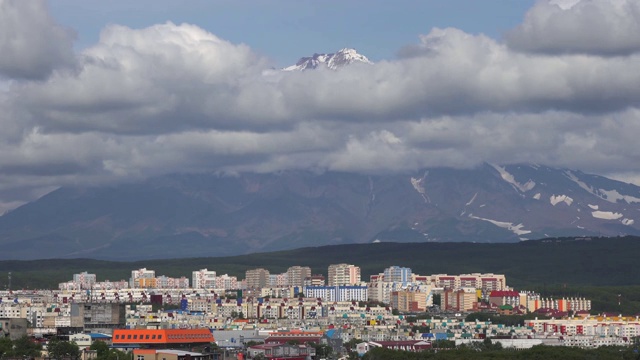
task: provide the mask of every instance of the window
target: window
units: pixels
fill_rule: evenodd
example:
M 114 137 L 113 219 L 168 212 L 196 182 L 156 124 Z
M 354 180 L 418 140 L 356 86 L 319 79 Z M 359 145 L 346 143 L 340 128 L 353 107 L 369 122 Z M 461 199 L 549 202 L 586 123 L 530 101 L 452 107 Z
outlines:
M 162 339 L 162 335 L 158 335 L 158 339 Z M 163 358 L 163 360 L 167 360 L 165 359 Z
M 156 335 L 154 335 L 156 334 L 152 335 L 152 339 L 156 339 Z
M 133 335 L 133 339 L 137 339 L 137 336 L 139 335 L 135 334 Z
M 127 334 L 127 339 L 131 339 L 131 334 L 129 334 L 128 336 Z
M 145 339 L 149 339 L 150 337 L 150 336 L 148 333 L 145 337 Z
M 137 360 L 144 360 L 144 355 L 138 355 L 137 358 Z

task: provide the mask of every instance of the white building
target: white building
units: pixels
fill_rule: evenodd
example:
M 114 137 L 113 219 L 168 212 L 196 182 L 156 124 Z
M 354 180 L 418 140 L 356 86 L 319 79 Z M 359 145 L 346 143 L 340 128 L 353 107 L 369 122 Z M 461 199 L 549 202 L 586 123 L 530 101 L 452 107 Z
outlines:
M 192 273 L 192 287 L 195 289 L 199 289 L 216 288 L 216 278 L 217 276 L 215 271 L 210 271 L 205 268 L 200 270 L 194 271 Z
M 324 301 L 332 301 L 336 302 L 345 301 L 367 301 L 368 297 L 368 290 L 367 286 L 314 286 L 304 287 L 304 293 L 305 297 L 318 298 L 322 299 Z

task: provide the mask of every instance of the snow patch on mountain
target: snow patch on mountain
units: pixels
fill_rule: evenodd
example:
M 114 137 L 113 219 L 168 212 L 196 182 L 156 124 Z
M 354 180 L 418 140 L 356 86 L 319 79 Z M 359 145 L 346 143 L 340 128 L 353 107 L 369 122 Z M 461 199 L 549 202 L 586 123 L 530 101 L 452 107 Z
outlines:
M 411 183 L 414 189 L 421 195 L 425 202 L 429 203 L 431 201 L 430 200 L 426 192 L 424 185 L 425 179 L 428 174 L 428 172 L 427 171 L 422 178 L 417 178 L 411 177 Z
M 634 203 L 640 203 L 640 198 L 628 195 L 624 195 L 620 194 L 617 190 L 613 190 L 595 189 L 577 178 L 577 177 L 573 172 L 569 171 L 565 171 L 565 175 L 571 180 L 578 184 L 581 188 L 598 197 L 611 203 L 616 203 L 620 200 L 623 200 L 629 204 Z
M 477 191 L 472 198 L 464 205 L 467 206 L 468 206 L 472 204 L 476 198 L 478 194 Z
M 561 195 L 555 196 L 557 195 L 552 195 L 550 198 L 550 204 L 554 206 L 561 202 L 563 202 L 567 204 L 569 206 L 572 204 L 573 200 L 571 197 L 565 195 Z
M 615 220 L 619 219 L 623 217 L 623 214 L 615 212 L 603 211 L 593 211 L 592 214 L 593 217 L 596 218 L 608 220 Z
M 336 70 L 344 66 L 354 63 L 358 63 L 373 64 L 367 57 L 358 53 L 355 49 L 345 48 L 333 53 L 324 54 L 326 53 L 317 54 L 317 53 L 310 57 L 303 57 L 294 65 L 289 66 L 283 69 L 285 71 L 298 71 L 314 69 L 321 67 L 325 67 L 329 69 Z
M 599 206 L 597 205 L 588 204 L 589 207 L 593 210 L 598 210 L 599 208 Z
M 564 172 L 565 176 L 566 176 L 580 187 L 590 193 L 599 197 L 603 197 L 600 194 L 596 193 L 596 191 L 590 186 L 578 179 L 571 171 L 568 170 Z
M 521 184 L 516 181 L 514 176 L 507 171 L 505 167 L 493 164 L 489 164 L 497 171 L 498 171 L 502 178 L 504 180 L 515 188 L 521 192 L 525 192 L 530 190 L 534 188 L 536 184 L 535 182 L 529 179 L 525 184 Z
M 619 191 L 613 190 L 606 190 L 600 189 L 600 192 L 603 194 L 603 198 L 608 201 L 614 203 L 618 202 L 618 200 L 623 200 L 630 204 L 631 203 L 638 203 L 640 202 L 640 198 L 635 197 L 627 195 L 623 195 L 618 192 Z
M 513 223 L 494 220 L 480 217 L 474 216 L 470 214 L 469 217 L 475 219 L 489 222 L 497 226 L 508 230 L 519 236 L 531 233 L 531 231 L 523 229 L 524 225 L 522 223 L 515 225 Z M 521 238 L 521 240 L 527 240 L 522 238 Z
M 625 218 L 621 220 L 622 224 L 629 226 L 633 225 L 635 221 L 632 219 Z
M 536 193 L 533 197 L 533 199 L 538 200 L 542 199 L 541 198 L 541 193 Z

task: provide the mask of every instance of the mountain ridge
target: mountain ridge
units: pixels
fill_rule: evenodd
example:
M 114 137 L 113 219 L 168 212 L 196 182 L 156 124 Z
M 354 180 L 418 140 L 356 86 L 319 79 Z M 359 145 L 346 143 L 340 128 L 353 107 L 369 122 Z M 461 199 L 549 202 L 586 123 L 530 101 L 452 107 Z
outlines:
M 0 259 L 26 259 L 43 257 L 94 257 L 102 259 L 126 259 L 163 258 L 169 253 L 176 257 L 230 255 L 311 246 L 382 241 L 421 242 L 512 242 L 558 236 L 613 236 L 640 235 L 640 187 L 574 170 L 553 168 L 534 164 L 499 165 L 484 164 L 472 169 L 432 168 L 409 173 L 374 175 L 328 171 L 323 173 L 295 170 L 266 174 L 247 173 L 228 176 L 217 174 L 177 174 L 162 176 L 135 183 L 97 187 L 61 188 L 0 217 L 0 244 L 4 249 Z

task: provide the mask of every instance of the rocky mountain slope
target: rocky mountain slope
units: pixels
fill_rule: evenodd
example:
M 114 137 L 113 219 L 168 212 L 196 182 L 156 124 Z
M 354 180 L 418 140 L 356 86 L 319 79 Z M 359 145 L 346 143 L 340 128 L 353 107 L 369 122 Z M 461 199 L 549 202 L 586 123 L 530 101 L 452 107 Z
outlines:
M 513 242 L 555 236 L 611 236 L 640 234 L 640 187 L 577 171 L 534 165 L 514 165 L 502 166 L 485 164 L 477 168 L 464 170 L 445 168 L 427 169 L 411 174 L 372 176 L 352 173 L 291 171 L 272 174 L 245 174 L 226 176 L 213 174 L 169 175 L 134 184 L 89 188 L 61 188 L 0 217 L 0 259 L 28 259 L 62 257 L 86 257 L 106 259 L 133 259 L 227 255 L 295 248 L 306 246 L 384 241 L 413 242 Z

